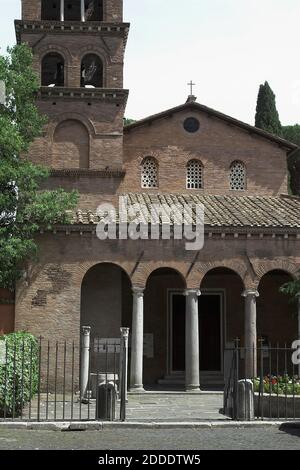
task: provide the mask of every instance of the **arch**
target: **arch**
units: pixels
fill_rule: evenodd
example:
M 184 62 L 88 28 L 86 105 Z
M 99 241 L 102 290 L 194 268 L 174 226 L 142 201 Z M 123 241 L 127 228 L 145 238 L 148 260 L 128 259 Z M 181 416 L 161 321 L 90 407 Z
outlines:
M 152 271 L 148 274 L 145 285 L 147 289 L 147 285 L 151 277 L 162 273 L 163 274 L 168 274 L 166 273 L 177 275 L 180 279 L 185 289 L 186 287 L 186 281 L 184 276 L 183 273 L 181 273 L 179 269 L 174 267 L 170 267 L 167 263 L 165 266 L 156 267 L 155 269 L 151 270 Z
M 187 163 L 186 168 L 186 189 L 202 189 L 204 185 L 203 182 L 203 165 L 201 161 L 197 159 L 192 159 Z
M 95 44 L 88 44 L 83 46 L 78 49 L 78 56 L 80 63 L 82 60 L 86 55 L 93 54 L 98 55 L 101 60 L 105 69 L 106 64 L 111 64 L 111 59 L 110 52 L 105 43 L 104 43 L 100 46 L 99 46 Z
M 241 161 L 240 160 L 236 160 L 231 163 L 230 168 L 230 189 L 236 191 L 243 191 L 247 189 L 247 181 L 246 168 L 245 164 Z
M 237 274 L 241 279 L 243 283 L 245 288 L 249 287 L 247 282 L 248 278 L 248 273 L 247 266 L 242 259 L 229 259 L 221 262 L 220 261 L 202 262 L 196 265 L 194 269 L 188 279 L 188 284 L 195 288 L 199 288 L 205 276 L 211 271 L 217 269 L 227 269 Z
M 151 333 L 153 348 L 153 353 L 148 357 L 144 357 L 144 385 L 155 383 L 160 379 L 168 375 L 173 371 L 183 371 L 185 366 L 185 358 L 184 347 L 185 335 L 184 331 L 185 325 L 185 307 L 186 299 L 183 294 L 186 287 L 185 279 L 177 268 L 171 268 L 166 265 L 158 267 L 151 272 L 147 279 L 144 297 L 144 311 L 145 333 Z
M 75 285 L 80 288 L 84 278 L 89 271 L 95 266 L 102 264 L 106 265 L 110 264 L 118 267 L 127 274 L 127 275 L 131 280 L 131 271 L 132 267 L 130 264 L 124 263 L 109 259 L 102 260 L 100 261 L 96 259 L 92 260 L 91 260 L 83 262 L 79 265 L 77 270 L 75 271 L 73 275 L 73 279 L 74 285 Z
M 64 168 L 76 168 L 89 169 L 89 158 L 90 138 L 86 127 L 79 121 L 71 119 L 69 120 L 61 121 L 55 129 L 53 137 L 52 150 L 52 167 L 61 169 Z
M 289 272 L 285 269 L 277 268 L 279 269 L 274 268 L 274 269 L 267 270 L 260 279 L 258 285 L 258 290 L 259 288 L 259 287 L 262 283 L 263 282 L 265 277 L 268 276 L 280 276 L 284 278 L 286 278 L 286 282 L 292 281 L 296 278 L 295 277 L 292 273 Z
M 59 115 L 57 121 L 51 121 L 48 125 L 47 131 L 50 139 L 53 142 L 54 134 L 57 128 L 63 121 L 72 120 L 78 121 L 85 127 L 87 131 L 90 135 L 95 136 L 96 134 L 96 130 L 92 122 L 92 121 L 82 114 L 78 113 L 64 113 L 60 115 Z
M 42 86 L 58 86 L 63 87 L 65 83 L 65 63 L 64 59 L 62 55 L 56 52 L 49 52 L 42 58 L 41 65 L 41 82 Z
M 144 158 L 141 164 L 141 188 L 145 189 L 158 188 L 159 186 L 159 165 L 157 161 L 154 157 L 149 156 Z
M 242 295 L 245 289 L 245 285 L 243 279 L 237 271 L 238 270 L 232 268 L 219 266 L 207 271 L 200 284 L 201 297 L 200 304 L 200 313 L 203 317 L 203 328 L 208 332 L 215 347 L 214 351 L 218 351 L 218 360 L 220 351 L 222 356 L 225 345 L 233 342 L 235 338 L 242 338 L 244 333 L 244 299 Z M 204 336 L 203 341 L 207 341 Z
M 158 262 L 152 261 L 147 261 L 149 262 L 140 263 L 138 267 L 135 271 L 132 277 L 132 282 L 135 287 L 144 288 L 146 287 L 147 281 L 152 273 L 160 269 L 169 269 L 174 270 L 174 272 L 178 273 L 183 280 L 186 285 L 185 276 L 183 271 L 176 261 L 172 262 L 173 261 L 165 261 L 167 262 L 159 261 Z
M 234 266 L 228 266 L 230 265 L 224 266 L 217 265 L 207 270 L 203 276 L 200 283 L 200 290 L 204 283 L 206 278 L 211 275 L 221 275 L 219 276 L 226 275 L 234 275 L 238 277 L 242 285 L 243 289 L 245 289 L 245 285 L 243 277 Z
M 258 287 L 259 296 L 257 300 L 257 330 L 258 338 L 262 338 L 266 345 L 274 345 L 278 343 L 282 345 L 286 343 L 290 346 L 292 342 L 298 337 L 297 312 L 297 302 L 293 303 L 290 297 L 279 290 L 285 284 L 293 280 L 293 275 L 286 270 L 280 269 L 273 269 L 266 272 L 261 278 Z
M 86 271 L 81 283 L 80 318 L 81 326 L 91 326 L 93 335 L 104 338 L 118 338 L 120 334 L 120 328 L 123 326 L 130 326 L 131 322 L 132 308 L 132 287 L 130 279 L 127 273 L 122 267 L 117 264 L 108 262 L 102 262 L 93 265 Z
M 103 72 L 103 64 L 102 60 L 98 55 L 91 53 L 84 55 L 81 61 L 81 82 L 80 87 L 87 87 L 102 88 L 104 83 Z
M 100 266 L 106 267 L 107 266 L 112 266 L 116 268 L 117 269 L 119 269 L 125 274 L 131 284 L 131 282 L 130 275 L 122 264 L 121 264 L 114 262 L 107 261 L 103 261 L 101 262 L 96 262 L 94 263 L 86 269 L 86 267 L 85 266 L 84 271 L 81 277 L 80 283 L 82 284 L 87 276 L 95 269 Z
M 41 63 L 43 59 L 48 53 L 56 53 L 62 56 L 64 60 L 66 65 L 71 62 L 72 58 L 72 57 L 69 50 L 65 47 L 60 44 L 50 44 L 44 45 L 38 44 L 35 48 L 34 46 L 35 53 L 34 58 L 38 57 Z
M 258 287 L 260 282 L 264 275 L 265 275 L 269 272 L 276 271 L 280 271 L 284 272 L 289 275 L 294 279 L 296 279 L 297 273 L 299 270 L 299 265 L 287 259 L 279 259 L 259 261 L 253 263 L 256 271 L 257 275 L 256 287 Z
M 60 21 L 60 0 L 55 0 L 51 1 L 47 0 L 42 0 L 41 7 L 41 20 L 56 21 Z

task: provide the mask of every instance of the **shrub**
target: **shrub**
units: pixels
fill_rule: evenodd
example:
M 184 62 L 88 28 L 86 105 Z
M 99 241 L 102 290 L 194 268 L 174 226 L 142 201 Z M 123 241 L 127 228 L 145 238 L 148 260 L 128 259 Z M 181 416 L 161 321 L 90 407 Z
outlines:
M 290 377 L 287 374 L 282 376 L 268 376 L 264 377 L 263 382 L 263 389 L 264 393 L 268 394 L 285 395 L 300 395 L 300 381 L 298 376 Z M 260 383 L 260 378 L 256 378 L 254 381 L 254 391 L 259 392 L 261 388 Z
M 14 417 L 19 415 L 23 408 L 37 392 L 38 388 L 39 370 L 39 347 L 37 339 L 32 335 L 27 333 L 17 332 L 0 337 L 0 341 L 5 342 L 6 358 L 6 363 L 0 365 L 0 416 Z

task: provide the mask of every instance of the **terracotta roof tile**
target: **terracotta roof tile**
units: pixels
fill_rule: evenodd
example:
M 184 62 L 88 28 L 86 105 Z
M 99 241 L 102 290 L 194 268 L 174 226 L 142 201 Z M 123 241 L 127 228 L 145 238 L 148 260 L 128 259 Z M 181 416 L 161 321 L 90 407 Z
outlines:
M 281 228 L 300 228 L 300 198 L 285 196 L 270 197 L 264 196 L 236 196 L 193 194 L 155 194 L 132 193 L 124 195 L 128 197 L 128 205 L 140 204 L 141 212 L 146 220 L 151 221 L 151 206 L 158 203 L 165 204 L 169 207 L 173 205 L 181 207 L 185 204 L 203 204 L 205 209 L 205 225 L 209 227 L 226 227 Z M 73 216 L 72 224 L 79 225 L 83 224 L 86 225 L 97 224 L 100 220 L 96 213 L 78 210 Z M 161 223 L 162 219 L 161 214 L 157 214 Z

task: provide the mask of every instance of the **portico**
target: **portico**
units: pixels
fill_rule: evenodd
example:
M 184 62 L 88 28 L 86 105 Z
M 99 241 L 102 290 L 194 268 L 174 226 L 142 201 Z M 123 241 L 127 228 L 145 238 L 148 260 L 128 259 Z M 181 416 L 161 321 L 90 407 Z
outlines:
M 201 390 L 201 376 L 207 389 L 207 375 L 218 377 L 224 376 L 224 351 L 226 347 L 232 347 L 235 339 L 239 338 L 241 344 L 247 351 L 243 360 L 246 376 L 250 378 L 257 376 L 257 349 L 262 338 L 267 339 L 271 345 L 275 337 L 268 325 L 282 321 L 273 308 L 274 303 L 289 304 L 277 287 L 287 281 L 289 277 L 286 273 L 278 271 L 267 273 L 258 284 L 257 288 L 245 288 L 243 281 L 234 271 L 226 268 L 218 268 L 209 272 L 204 278 L 199 289 L 180 286 L 180 276 L 173 273 L 173 281 L 170 272 L 168 281 L 163 279 L 163 274 L 167 275 L 166 268 L 159 278 L 157 271 L 157 285 L 166 285 L 164 292 L 156 291 L 157 298 L 151 308 L 151 295 L 156 285 L 151 289 L 133 288 L 133 302 L 130 391 L 142 393 L 147 390 L 149 382 L 157 382 L 166 388 L 176 384 L 188 392 L 197 392 Z M 144 350 L 145 336 L 149 335 L 149 331 L 154 332 L 154 343 L 160 341 L 159 346 L 155 344 L 155 357 L 149 358 Z M 291 328 L 291 338 L 298 319 L 293 319 L 292 315 L 286 319 L 287 328 Z M 169 318 L 164 326 L 165 318 L 160 318 L 167 305 Z M 159 299 L 165 296 L 165 303 L 159 308 Z M 158 377 L 165 375 L 170 379 L 157 380 Z M 149 312 L 152 312 L 152 320 L 149 319 Z M 270 284 L 267 289 L 266 278 Z M 259 290 L 263 296 L 261 300 Z M 267 312 L 269 304 L 271 310 Z M 167 336 L 164 343 L 163 336 Z M 272 321 L 272 310 L 274 314 Z

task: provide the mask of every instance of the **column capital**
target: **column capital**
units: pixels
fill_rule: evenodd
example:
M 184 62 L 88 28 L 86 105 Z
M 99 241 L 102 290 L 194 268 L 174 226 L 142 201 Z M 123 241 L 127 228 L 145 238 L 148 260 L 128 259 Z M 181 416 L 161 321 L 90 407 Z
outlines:
M 128 340 L 129 334 L 130 329 L 126 327 L 121 327 L 120 330 L 122 338 L 127 338 Z
M 260 295 L 258 291 L 256 289 L 252 288 L 253 289 L 248 289 L 244 290 L 244 291 L 241 295 L 246 298 L 249 297 L 254 297 L 258 298 Z
M 143 297 L 144 295 L 144 293 L 145 289 L 140 287 L 132 287 L 132 291 L 135 296 L 139 297 Z
M 197 297 L 201 296 L 201 292 L 200 289 L 185 289 L 184 293 L 184 297 L 185 295 L 186 297 L 191 295 L 192 296 L 197 296 Z
M 91 331 L 91 327 L 89 326 L 83 326 L 82 329 L 82 333 L 85 337 L 86 336 L 90 335 Z

